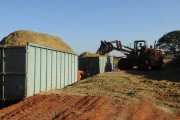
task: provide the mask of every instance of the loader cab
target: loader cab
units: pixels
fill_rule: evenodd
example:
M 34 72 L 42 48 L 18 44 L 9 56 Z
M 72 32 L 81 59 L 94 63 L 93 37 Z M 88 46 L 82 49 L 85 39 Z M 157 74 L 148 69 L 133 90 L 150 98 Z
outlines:
M 134 41 L 134 50 L 135 52 L 139 52 L 143 50 L 147 49 L 147 42 L 144 40 L 136 40 L 138 41 Z

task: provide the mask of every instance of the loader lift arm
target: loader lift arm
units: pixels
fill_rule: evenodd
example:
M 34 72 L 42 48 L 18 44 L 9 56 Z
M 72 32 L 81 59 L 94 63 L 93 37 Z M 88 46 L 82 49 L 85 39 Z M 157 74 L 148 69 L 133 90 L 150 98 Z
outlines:
M 130 53 L 133 49 L 129 47 L 125 46 L 120 43 L 122 42 L 117 40 L 113 41 L 107 42 L 104 40 L 105 41 L 101 41 L 101 44 L 99 48 L 96 53 L 97 54 L 102 55 L 106 55 L 110 52 L 114 50 L 123 52 Z

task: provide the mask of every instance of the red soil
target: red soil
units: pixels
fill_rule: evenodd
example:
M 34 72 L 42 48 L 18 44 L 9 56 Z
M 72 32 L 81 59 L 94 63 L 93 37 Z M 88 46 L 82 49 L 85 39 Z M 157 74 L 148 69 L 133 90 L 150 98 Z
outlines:
M 64 95 L 58 95 L 54 94 L 50 95 L 41 95 L 39 94 L 32 97 L 30 97 L 19 103 L 6 108 L 0 110 L 0 119 L 10 119 L 14 120 L 19 119 L 26 119 L 33 120 L 37 119 L 38 120 L 42 119 L 49 120 L 63 120 L 61 119 L 72 120 L 74 119 L 79 120 L 85 120 L 83 119 L 92 120 L 90 119 L 97 120 L 112 120 L 116 119 L 141 120 L 147 119 L 148 120 L 164 120 L 171 120 L 169 119 L 176 120 L 174 119 L 179 120 L 180 116 L 176 116 L 169 113 L 163 111 L 157 108 L 151 104 L 145 101 L 138 102 L 134 103 L 131 103 L 127 101 L 111 99 L 104 96 L 89 96 L 91 95 L 86 96 Z

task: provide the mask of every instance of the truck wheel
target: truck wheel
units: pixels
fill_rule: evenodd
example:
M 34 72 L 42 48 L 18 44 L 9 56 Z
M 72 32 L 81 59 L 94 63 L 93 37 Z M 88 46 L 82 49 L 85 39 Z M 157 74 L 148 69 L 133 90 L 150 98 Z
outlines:
M 133 68 L 133 66 L 130 59 L 124 58 L 123 58 L 119 60 L 118 64 L 118 68 L 122 70 L 129 70 Z

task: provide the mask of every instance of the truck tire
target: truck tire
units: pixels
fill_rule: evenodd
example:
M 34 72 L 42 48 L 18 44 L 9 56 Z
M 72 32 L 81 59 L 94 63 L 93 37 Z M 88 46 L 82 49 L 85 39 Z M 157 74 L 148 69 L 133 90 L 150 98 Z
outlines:
M 118 63 L 118 68 L 121 70 L 129 70 L 133 68 L 133 66 L 130 59 L 125 58 L 121 58 Z

